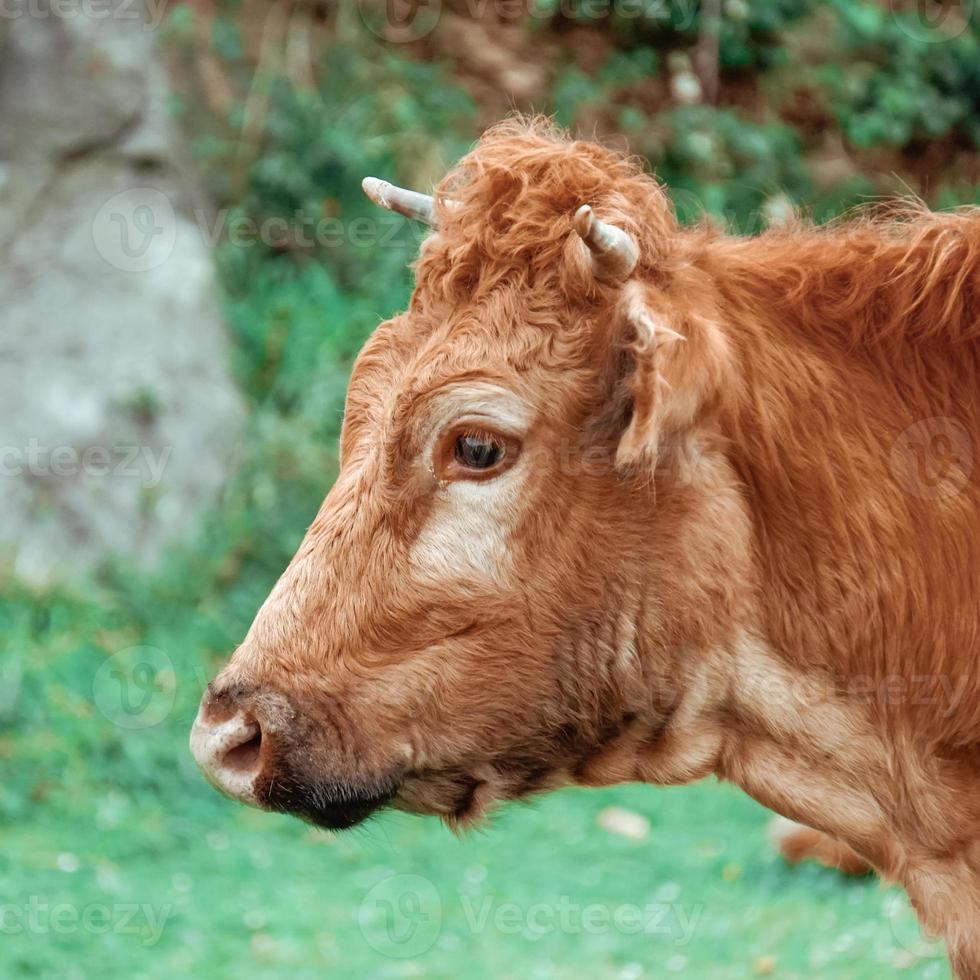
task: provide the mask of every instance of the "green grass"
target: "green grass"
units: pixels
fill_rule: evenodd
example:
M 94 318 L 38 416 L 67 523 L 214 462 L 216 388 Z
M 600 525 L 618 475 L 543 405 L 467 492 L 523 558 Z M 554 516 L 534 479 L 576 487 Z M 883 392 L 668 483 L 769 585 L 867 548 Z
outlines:
M 768 813 L 732 787 L 712 783 L 669 789 L 633 785 L 606 791 L 569 790 L 503 811 L 485 829 L 458 839 L 436 821 L 389 813 L 348 834 L 328 835 L 290 818 L 247 810 L 222 799 L 203 782 L 189 756 L 185 739 L 201 687 L 251 610 L 239 577 L 195 605 L 184 600 L 197 583 L 188 570 L 150 582 L 134 577 L 98 601 L 63 595 L 37 596 L 10 587 L 0 620 L 19 669 L 18 694 L 0 732 L 0 977 L 7 978 L 417 977 L 438 978 L 753 977 L 877 978 L 897 971 L 908 977 L 949 977 L 943 958 L 920 942 L 905 897 L 872 879 L 848 880 L 814 866 L 788 868 L 774 855 L 765 837 Z M 599 812 L 611 804 L 645 815 L 652 830 L 641 842 L 609 833 L 596 823 Z
M 915 935 L 904 901 L 871 880 L 847 881 L 814 867 L 788 868 L 774 858 L 764 840 L 765 812 L 733 789 L 709 784 L 681 790 L 628 787 L 606 792 L 569 791 L 501 815 L 488 830 L 459 841 L 434 822 L 400 815 L 383 816 L 362 830 L 334 837 L 285 818 L 252 812 L 215 800 L 181 760 L 174 758 L 172 793 L 137 796 L 110 791 L 67 812 L 47 813 L 40 806 L 31 820 L 5 828 L 0 883 L 6 903 L 63 905 L 83 916 L 91 906 L 141 906 L 130 922 L 112 911 L 113 929 L 102 935 L 63 919 L 59 928 L 39 916 L 40 930 L 7 933 L 0 944 L 0 971 L 4 977 L 324 977 L 633 977 L 678 974 L 708 978 L 751 977 L 773 965 L 780 977 L 877 978 L 905 964 L 907 977 L 948 977 L 944 962 L 934 957 L 914 961 L 909 950 Z M 596 826 L 596 814 L 612 801 L 647 815 L 653 831 L 642 843 L 611 835 Z M 882 913 L 893 907 L 902 911 L 896 922 Z

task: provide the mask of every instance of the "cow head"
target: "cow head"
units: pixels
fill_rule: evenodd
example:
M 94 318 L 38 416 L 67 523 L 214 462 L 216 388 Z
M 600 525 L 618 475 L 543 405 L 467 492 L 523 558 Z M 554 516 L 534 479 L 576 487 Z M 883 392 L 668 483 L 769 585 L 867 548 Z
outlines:
M 672 736 L 671 720 L 684 700 L 687 652 L 709 649 L 735 615 L 741 512 L 727 469 L 711 443 L 708 420 L 722 408 L 727 355 L 712 315 L 707 278 L 692 263 L 661 188 L 633 163 L 596 145 L 570 142 L 539 124 L 508 123 L 491 131 L 429 198 L 368 181 L 365 190 L 382 203 L 434 225 L 417 262 L 417 285 L 408 311 L 379 326 L 356 361 L 347 398 L 339 476 L 290 564 L 259 612 L 245 640 L 204 696 L 192 736 L 194 757 L 217 788 L 247 803 L 291 812 L 331 829 L 352 825 L 385 804 L 465 823 L 496 802 L 572 782 L 597 783 L 636 778 L 635 753 Z

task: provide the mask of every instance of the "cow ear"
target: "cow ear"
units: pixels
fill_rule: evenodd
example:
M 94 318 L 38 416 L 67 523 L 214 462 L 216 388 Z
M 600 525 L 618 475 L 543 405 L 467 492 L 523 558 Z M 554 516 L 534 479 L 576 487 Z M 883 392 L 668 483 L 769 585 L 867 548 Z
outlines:
M 656 311 L 651 305 L 642 284 L 633 281 L 624 288 L 620 308 L 620 321 L 623 341 L 632 361 L 632 371 L 627 380 L 627 392 L 632 408 L 629 422 L 619 441 L 615 459 L 616 470 L 625 471 L 645 470 L 651 474 L 656 467 L 664 434 L 671 421 L 672 410 L 671 399 L 672 387 L 666 378 L 676 347 L 685 341 L 685 337 L 673 328 L 666 314 Z

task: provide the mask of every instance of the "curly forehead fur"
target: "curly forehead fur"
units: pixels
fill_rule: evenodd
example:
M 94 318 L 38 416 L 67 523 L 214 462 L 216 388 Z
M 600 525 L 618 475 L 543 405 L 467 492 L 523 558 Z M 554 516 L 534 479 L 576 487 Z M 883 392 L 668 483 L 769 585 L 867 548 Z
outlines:
M 545 121 L 513 119 L 491 128 L 472 152 L 465 156 L 437 188 L 439 233 L 428 242 L 416 266 L 420 288 L 413 303 L 424 306 L 433 301 L 454 305 L 478 301 L 501 284 L 559 288 L 566 299 L 593 294 L 599 287 L 589 271 L 581 241 L 572 233 L 574 212 L 585 202 L 593 206 L 601 218 L 627 230 L 640 245 L 641 273 L 661 267 L 678 228 L 668 198 L 655 179 L 643 171 L 641 163 L 593 143 L 573 141 Z

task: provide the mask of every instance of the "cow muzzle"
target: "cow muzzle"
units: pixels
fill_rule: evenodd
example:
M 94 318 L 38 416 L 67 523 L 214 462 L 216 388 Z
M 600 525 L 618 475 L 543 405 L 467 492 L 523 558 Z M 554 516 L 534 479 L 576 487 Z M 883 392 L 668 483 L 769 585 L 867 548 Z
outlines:
M 383 776 L 358 772 L 358 766 L 342 765 L 339 756 L 349 756 L 336 742 L 338 733 L 336 727 L 311 725 L 311 712 L 298 711 L 289 698 L 281 693 L 240 686 L 220 687 L 213 683 L 205 693 L 189 737 L 192 755 L 208 781 L 223 794 L 248 805 L 292 814 L 326 829 L 343 829 L 353 826 L 393 799 L 399 787 L 402 772 L 385 769 Z

